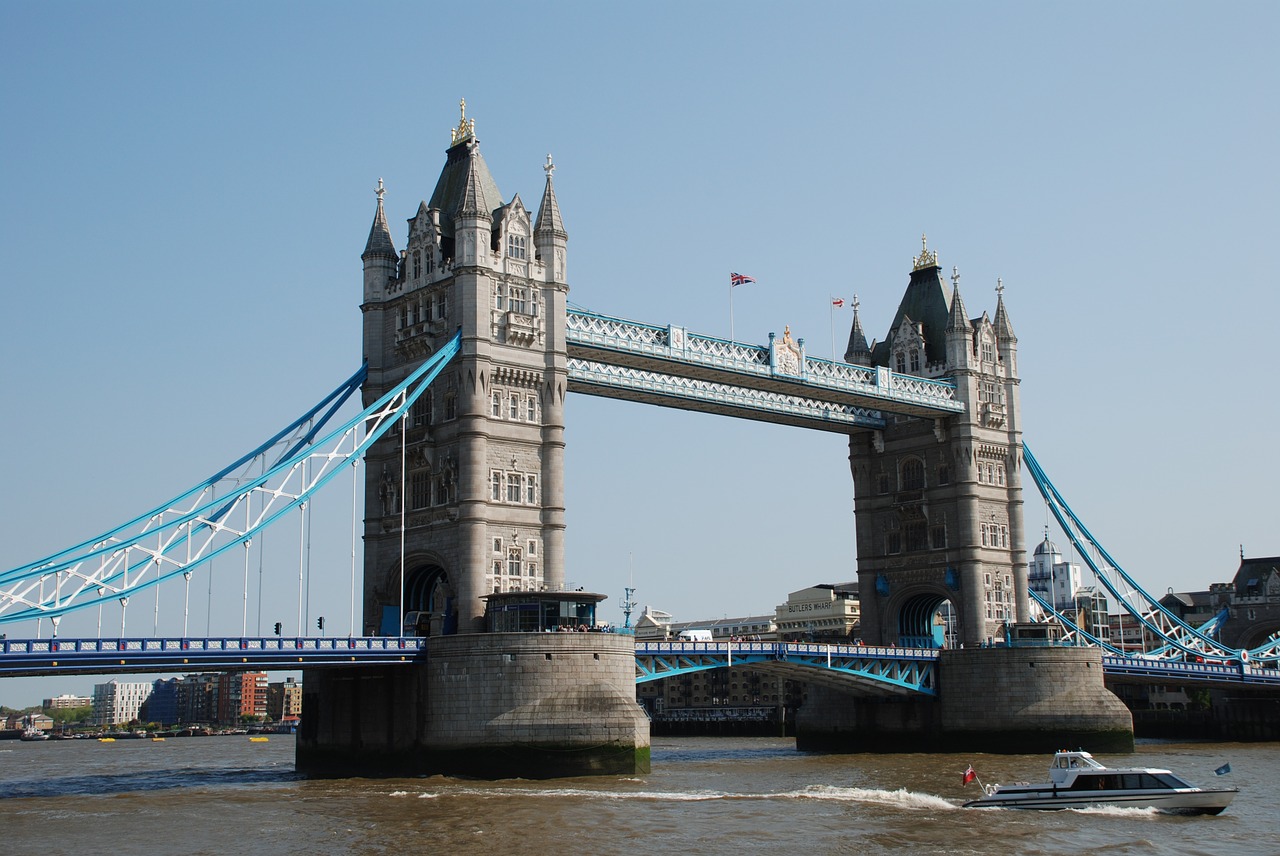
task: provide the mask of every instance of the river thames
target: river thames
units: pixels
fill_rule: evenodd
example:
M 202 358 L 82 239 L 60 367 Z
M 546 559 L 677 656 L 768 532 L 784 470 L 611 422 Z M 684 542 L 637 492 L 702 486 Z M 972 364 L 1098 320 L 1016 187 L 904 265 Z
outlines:
M 0 845 L 7 854 L 145 853 L 150 854 L 399 854 L 417 852 L 473 854 L 741 854 L 745 853 L 1076 854 L 1102 849 L 1109 854 L 1280 854 L 1280 816 L 1275 801 L 1280 789 L 1280 744 L 1186 744 L 1142 742 L 1134 756 L 1100 756 L 1105 764 L 1166 766 L 1199 785 L 1236 785 L 1241 791 L 1224 814 L 1214 817 L 1179 817 L 1132 809 L 1043 812 L 961 809 L 960 802 L 979 796 L 977 785 L 961 786 L 963 770 L 971 763 L 982 781 L 1045 780 L 1049 757 L 976 755 L 817 755 L 797 753 L 787 739 L 664 738 L 653 741 L 653 772 L 646 776 L 486 782 L 444 778 L 304 780 L 293 773 L 293 737 L 273 734 L 266 743 L 235 736 L 151 740 L 0 742 Z M 1218 779 L 1213 770 L 1229 761 L 1233 772 Z

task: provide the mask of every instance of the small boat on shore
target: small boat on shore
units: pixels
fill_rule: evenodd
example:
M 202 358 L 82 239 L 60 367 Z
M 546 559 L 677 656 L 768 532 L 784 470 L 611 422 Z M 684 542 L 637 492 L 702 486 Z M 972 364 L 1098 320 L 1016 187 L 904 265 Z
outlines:
M 1095 806 L 1112 806 L 1130 808 L 1151 808 L 1170 813 L 1185 814 L 1219 814 L 1230 804 L 1238 788 L 1202 788 L 1192 785 L 1165 769 L 1151 768 L 1108 768 L 1083 751 L 1061 751 L 1055 754 L 1049 771 L 1050 782 L 1036 784 L 1020 783 L 985 786 L 984 797 L 964 803 L 964 807 L 1054 810 Z M 966 782 L 972 778 L 972 773 L 966 773 Z

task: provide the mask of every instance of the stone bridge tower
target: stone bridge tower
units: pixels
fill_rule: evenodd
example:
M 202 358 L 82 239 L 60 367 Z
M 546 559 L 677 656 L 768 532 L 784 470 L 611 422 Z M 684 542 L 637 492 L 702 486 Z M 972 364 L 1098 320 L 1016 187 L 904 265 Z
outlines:
M 364 253 L 363 340 L 369 375 L 362 392 L 367 406 L 461 330 L 461 351 L 401 424 L 384 436 L 367 455 L 366 487 L 364 620 L 366 632 L 397 635 L 402 605 L 419 636 L 481 630 L 483 595 L 496 591 L 561 589 L 564 581 L 563 408 L 567 384 L 565 342 L 567 240 L 553 188 L 551 157 L 547 156 L 545 185 L 535 220 L 518 194 L 505 203 L 479 150 L 474 121 L 465 116 L 465 102 L 434 191 L 409 220 L 406 248 L 397 253 L 387 224 L 379 181 L 377 209 Z
M 942 277 L 936 253 L 923 245 L 885 342 L 868 347 L 856 310 L 845 360 L 927 378 L 952 378 L 965 412 L 943 419 L 890 416 L 884 429 L 850 436 L 850 461 L 854 483 L 862 635 L 866 642 L 935 648 L 944 643 L 943 628 L 934 621 L 943 603 L 952 605 L 956 627 L 938 661 L 938 699 L 861 699 L 814 686 L 796 717 L 797 747 L 803 750 L 872 751 L 924 751 L 1045 752 L 1062 745 L 1080 745 L 1096 751 L 1133 751 L 1132 719 L 1125 705 L 1104 687 L 1100 652 L 1092 648 L 1020 646 L 979 647 L 987 640 L 1009 639 L 1008 627 L 1029 621 L 1028 570 L 1020 479 L 1022 456 L 1017 345 L 999 284 L 995 318 L 967 316 L 954 269 L 950 284 Z
M 973 646 L 988 639 L 1004 637 L 1004 624 L 1028 620 L 1027 572 L 1020 477 L 1021 443 L 1016 339 L 999 288 L 995 317 L 969 318 L 960 295 L 958 272 L 946 283 L 935 252 L 923 245 L 886 339 L 869 348 L 856 313 L 845 360 L 929 378 L 953 378 L 966 412 L 943 420 L 893 416 L 883 430 L 855 435 L 850 438 L 850 460 L 854 482 L 858 570 L 864 640 L 871 643 L 934 647 L 941 639 L 942 628 L 933 621 L 942 603 L 951 602 L 955 613 L 954 644 Z

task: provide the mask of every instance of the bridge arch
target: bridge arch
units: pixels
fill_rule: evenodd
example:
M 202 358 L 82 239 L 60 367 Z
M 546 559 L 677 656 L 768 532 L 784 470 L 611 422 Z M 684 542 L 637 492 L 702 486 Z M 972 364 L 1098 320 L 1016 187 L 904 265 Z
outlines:
M 439 560 L 434 557 L 425 557 L 414 561 L 408 561 L 404 581 L 405 632 L 418 636 L 451 635 L 458 632 L 457 591 L 448 573 Z
M 1261 646 L 1280 633 L 1280 618 L 1259 621 L 1250 625 L 1241 632 L 1236 647 L 1244 649 L 1252 649 Z
M 961 638 L 960 617 L 961 613 L 946 590 L 930 586 L 916 587 L 904 592 L 888 604 L 887 626 L 896 628 L 898 646 L 924 648 L 938 648 L 947 647 L 944 607 L 949 604 L 956 623 L 953 629 L 956 639 Z

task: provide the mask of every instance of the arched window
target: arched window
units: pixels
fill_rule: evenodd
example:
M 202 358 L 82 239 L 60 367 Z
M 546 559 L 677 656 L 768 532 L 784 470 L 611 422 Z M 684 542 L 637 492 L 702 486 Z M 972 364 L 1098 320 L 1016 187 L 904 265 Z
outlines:
M 910 352 L 910 370 L 913 372 L 920 372 L 920 362 L 919 351 L 913 348 Z
M 922 461 L 917 458 L 910 458 L 903 462 L 901 467 L 900 490 L 921 490 L 925 487 L 924 468 Z
M 905 354 L 901 352 L 896 354 L 896 369 L 898 373 L 906 373 L 906 365 Z

